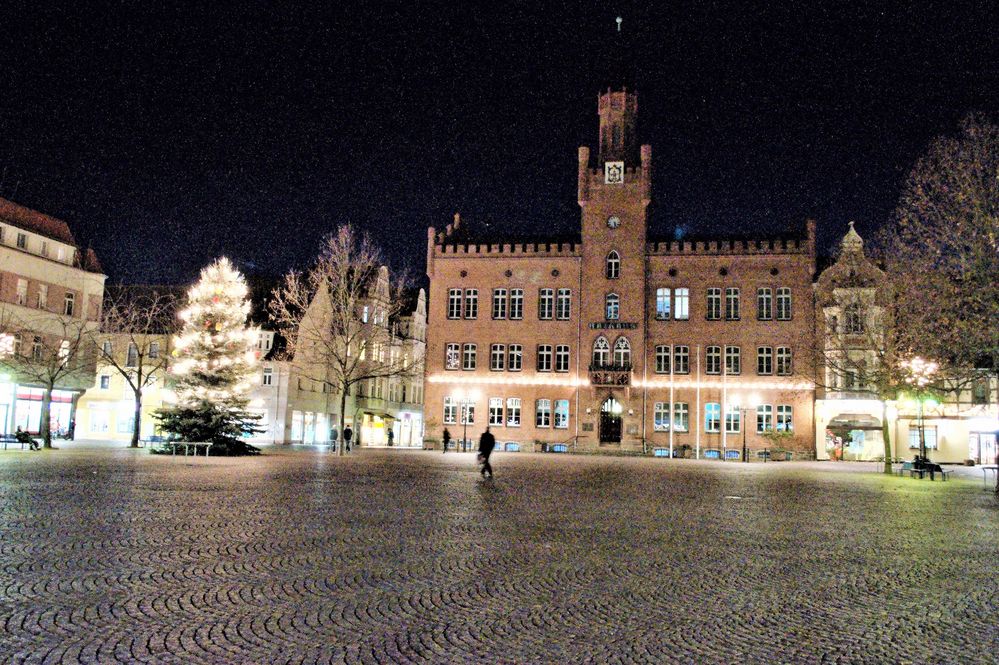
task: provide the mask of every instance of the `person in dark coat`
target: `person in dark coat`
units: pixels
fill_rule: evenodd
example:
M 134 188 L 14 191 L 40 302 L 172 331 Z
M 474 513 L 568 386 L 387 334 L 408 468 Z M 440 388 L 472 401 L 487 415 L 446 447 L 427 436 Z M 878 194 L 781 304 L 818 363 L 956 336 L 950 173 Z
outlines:
M 451 439 L 451 435 L 447 428 L 445 428 L 442 433 L 443 447 L 443 452 L 446 453 Z
M 350 445 L 353 433 L 352 429 L 348 426 L 343 429 L 343 438 L 344 442 L 345 450 L 349 452 L 351 448 Z
M 387 445 L 392 448 L 394 441 L 394 431 L 390 428 L 387 433 Z
M 480 438 L 478 452 L 478 456 L 479 460 L 482 465 L 481 473 L 485 478 L 488 472 L 488 478 L 493 478 L 493 471 L 489 461 L 490 456 L 495 447 L 495 438 L 487 427 L 485 431 Z

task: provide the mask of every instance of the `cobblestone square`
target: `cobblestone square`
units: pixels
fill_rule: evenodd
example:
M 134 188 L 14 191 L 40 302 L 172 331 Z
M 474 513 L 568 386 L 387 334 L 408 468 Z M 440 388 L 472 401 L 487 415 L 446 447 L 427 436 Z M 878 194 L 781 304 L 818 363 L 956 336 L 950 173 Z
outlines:
M 999 509 L 980 481 L 958 478 L 942 483 L 847 472 L 822 464 L 740 464 L 516 454 L 496 455 L 496 481 L 480 481 L 471 455 L 369 450 L 347 460 L 312 450 L 268 450 L 260 458 L 183 460 L 149 456 L 144 451 L 67 449 L 53 452 L 0 454 L 0 652 L 5 663 L 158 662 L 166 663 L 615 662 L 745 662 L 994 663 L 999 653 Z

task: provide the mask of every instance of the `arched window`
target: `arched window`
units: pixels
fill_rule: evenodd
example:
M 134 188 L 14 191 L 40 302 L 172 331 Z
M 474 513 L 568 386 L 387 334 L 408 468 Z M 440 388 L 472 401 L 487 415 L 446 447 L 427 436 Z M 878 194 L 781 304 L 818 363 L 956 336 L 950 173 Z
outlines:
M 602 367 L 609 364 L 610 348 L 608 341 L 605 337 L 601 336 L 596 339 L 593 346 L 592 360 L 592 364 L 597 367 Z
M 631 351 L 630 344 L 627 338 L 621 337 L 615 342 L 614 349 L 614 365 L 620 367 L 625 367 L 630 365 L 631 355 Z
M 609 279 L 617 279 L 620 275 L 620 255 L 615 251 L 611 251 L 608 255 L 606 261 L 606 277 Z
M 619 319 L 620 309 L 620 302 L 618 294 L 611 293 L 606 296 L 606 320 L 615 320 Z

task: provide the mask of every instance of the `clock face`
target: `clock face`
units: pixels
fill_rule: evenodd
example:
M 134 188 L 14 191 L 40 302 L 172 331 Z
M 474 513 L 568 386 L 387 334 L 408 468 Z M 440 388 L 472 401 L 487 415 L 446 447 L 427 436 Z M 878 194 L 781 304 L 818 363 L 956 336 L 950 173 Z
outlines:
M 611 216 L 607 221 L 607 226 L 612 229 L 618 228 L 620 224 L 620 219 L 616 216 Z

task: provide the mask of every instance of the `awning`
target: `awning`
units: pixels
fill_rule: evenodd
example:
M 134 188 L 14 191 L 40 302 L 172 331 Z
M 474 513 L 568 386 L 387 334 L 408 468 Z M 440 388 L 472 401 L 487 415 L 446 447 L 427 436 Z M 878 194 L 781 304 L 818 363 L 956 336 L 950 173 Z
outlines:
M 832 429 L 859 430 L 881 430 L 881 421 L 877 418 L 868 414 L 855 414 L 847 413 L 845 414 L 839 414 L 828 423 L 827 428 Z

